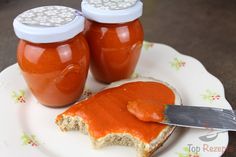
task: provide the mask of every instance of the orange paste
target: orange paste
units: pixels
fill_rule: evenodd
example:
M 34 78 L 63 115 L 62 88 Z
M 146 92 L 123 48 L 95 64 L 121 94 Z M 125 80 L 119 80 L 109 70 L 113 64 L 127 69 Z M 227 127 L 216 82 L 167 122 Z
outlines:
M 141 100 L 140 99 L 133 101 L 129 101 L 127 107 L 128 111 L 134 115 L 139 119 L 143 121 L 150 122 L 161 122 L 163 121 L 165 116 L 164 114 L 165 110 L 165 106 L 163 102 L 159 101 Z
M 79 99 L 80 95 L 82 94 L 87 76 L 89 65 L 89 49 L 86 41 L 81 33 L 73 38 L 66 41 L 54 43 L 32 43 L 24 40 L 20 40 L 18 47 L 17 59 L 23 75 L 31 91 L 40 103 L 47 106 L 54 107 L 59 107 L 67 105 L 72 103 Z
M 125 23 L 117 24 L 106 24 L 88 20 L 86 21 L 86 25 L 84 33 L 87 40 L 90 48 L 91 58 L 91 71 L 96 80 L 106 83 L 111 83 L 111 82 L 130 77 L 134 71 L 139 58 L 142 45 L 143 41 L 143 32 L 142 25 L 138 19 L 133 21 Z
M 110 133 L 128 133 L 147 143 L 150 142 L 157 137 L 162 130 L 167 126 L 165 125 L 152 122 L 145 122 L 138 119 L 127 110 L 127 103 L 134 100 L 151 101 L 161 106 L 163 104 L 173 104 L 175 100 L 175 96 L 171 89 L 164 85 L 160 83 L 154 82 L 139 82 L 134 82 L 125 84 L 118 87 L 107 89 L 95 95 L 84 101 L 77 103 L 62 114 L 57 117 L 58 121 L 63 115 L 77 116 L 81 117 L 89 126 L 89 131 L 90 135 L 96 138 L 100 138 Z

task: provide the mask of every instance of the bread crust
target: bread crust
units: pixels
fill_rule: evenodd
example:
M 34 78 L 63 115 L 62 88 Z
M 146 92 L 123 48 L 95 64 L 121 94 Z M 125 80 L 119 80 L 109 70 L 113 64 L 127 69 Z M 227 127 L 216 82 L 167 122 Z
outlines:
M 173 132 L 176 127 L 174 126 L 166 126 L 156 138 L 149 143 L 146 143 L 136 137 L 135 137 L 128 133 L 111 133 L 103 137 L 97 139 L 93 137 L 89 134 L 89 127 L 82 118 L 78 116 L 73 116 L 75 117 L 67 115 L 62 114 L 61 118 L 57 119 L 56 123 L 62 131 L 78 130 L 84 134 L 89 135 L 90 138 L 95 149 L 96 148 L 100 148 L 106 146 L 114 145 L 131 146 L 135 147 L 138 153 L 138 157 L 150 157 L 157 149 L 161 147 L 168 138 Z M 153 81 L 165 84 L 166 85 L 174 92 L 175 96 L 175 104 L 178 105 L 182 105 L 181 99 L 179 95 L 175 89 L 167 83 L 151 78 L 142 77 L 140 78 L 131 79 L 115 82 L 108 86 L 107 88 L 111 88 L 119 86 L 125 83 L 141 81 L 145 81 L 148 82 Z

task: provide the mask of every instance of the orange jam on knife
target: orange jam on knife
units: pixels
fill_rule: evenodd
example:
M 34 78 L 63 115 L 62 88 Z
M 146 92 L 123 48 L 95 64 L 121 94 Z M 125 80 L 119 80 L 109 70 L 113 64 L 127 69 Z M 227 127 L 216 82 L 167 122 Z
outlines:
M 161 122 L 163 121 L 165 116 L 164 114 L 165 110 L 165 106 L 163 102 L 159 101 L 142 100 L 138 99 L 138 100 L 128 102 L 127 108 L 129 112 L 136 116 L 139 119 L 143 121 L 150 122 Z
M 98 138 L 105 136 L 110 133 L 128 133 L 144 142 L 149 142 L 156 138 L 159 134 L 166 126 L 166 125 L 156 123 L 152 122 L 145 122 L 138 119 L 127 110 L 127 103 L 134 100 L 140 100 L 144 101 L 147 100 L 160 105 L 165 104 L 174 104 L 175 96 L 172 90 L 167 86 L 157 82 L 135 82 L 124 84 L 120 86 L 104 90 L 84 101 L 77 103 L 66 111 L 57 117 L 58 122 L 62 117 L 62 115 L 77 116 L 81 117 L 88 126 L 88 130 L 91 136 Z

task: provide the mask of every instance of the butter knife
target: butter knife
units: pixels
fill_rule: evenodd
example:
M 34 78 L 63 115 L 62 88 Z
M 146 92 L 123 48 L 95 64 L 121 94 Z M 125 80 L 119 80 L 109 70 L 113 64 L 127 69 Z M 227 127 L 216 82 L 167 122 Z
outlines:
M 164 124 L 179 126 L 183 127 L 198 128 L 209 129 L 229 131 L 236 131 L 236 111 L 232 110 L 217 108 L 203 107 L 195 106 L 173 105 L 162 105 L 148 104 L 136 102 L 129 102 L 127 106 L 128 111 L 139 119 L 143 121 L 149 121 L 156 122 Z
M 201 128 L 210 129 L 223 130 L 232 131 L 236 131 L 236 112 L 235 110 L 231 110 L 218 108 L 202 107 L 190 106 L 170 105 L 166 105 L 165 111 L 164 116 L 165 114 L 165 117 L 162 123 L 164 124 L 173 125 L 184 127 Z

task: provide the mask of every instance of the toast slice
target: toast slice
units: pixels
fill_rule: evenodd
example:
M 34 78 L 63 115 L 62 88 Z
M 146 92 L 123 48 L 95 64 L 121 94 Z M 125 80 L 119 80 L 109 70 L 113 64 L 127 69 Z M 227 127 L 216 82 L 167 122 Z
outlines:
M 126 107 L 120 114 L 121 113 L 125 113 L 123 116 L 124 120 L 111 112 L 116 112 L 121 109 L 113 108 L 109 110 L 103 114 L 99 114 L 95 110 L 94 113 L 98 119 L 101 118 L 105 128 L 107 129 L 104 134 L 98 136 L 97 134 L 90 131 L 95 128 L 92 124 L 91 120 L 86 119 L 85 113 L 81 114 L 78 114 L 82 108 L 87 102 L 91 101 L 97 97 L 98 100 L 92 102 L 96 103 L 100 100 L 98 98 L 103 97 L 98 94 L 104 92 L 102 91 L 92 96 L 86 100 L 77 103 L 70 108 L 66 111 L 58 116 L 56 120 L 56 123 L 62 131 L 78 130 L 83 133 L 89 135 L 93 145 L 96 148 L 100 148 L 106 146 L 115 145 L 132 146 L 136 148 L 139 157 L 148 157 L 152 155 L 159 147 L 161 147 L 171 134 L 174 131 L 175 127 L 166 125 L 142 122 L 132 115 L 128 111 Z M 149 83 L 154 82 L 163 85 L 172 91 L 174 95 L 174 104 L 181 105 L 181 99 L 176 90 L 167 83 L 150 78 L 134 78 L 136 79 L 131 79 L 115 82 L 109 85 L 104 91 L 108 91 L 111 89 L 115 89 L 123 86 L 125 87 L 131 83 L 140 82 L 144 82 Z M 109 130 L 109 123 L 111 122 L 106 119 L 113 119 L 113 115 L 116 120 L 112 123 L 125 127 L 128 125 L 125 119 L 126 116 L 133 120 L 132 121 L 132 125 L 136 126 L 131 130 L 133 131 L 128 131 L 123 128 L 116 130 Z M 121 95 L 120 98 L 117 95 L 114 99 L 113 97 L 110 105 L 116 105 L 111 103 L 119 101 L 123 95 Z M 142 137 L 148 134 L 153 135 L 148 140 L 140 137 Z M 147 131 L 140 130 L 139 126 L 144 127 Z M 103 107 L 100 103 L 102 110 L 106 110 L 107 107 Z M 88 105 L 88 109 L 93 106 L 93 104 Z M 142 136 L 136 136 L 136 132 L 140 134 Z M 102 117 L 108 114 L 109 118 Z M 89 112 L 93 112 L 90 108 Z M 96 131 L 100 131 L 98 128 Z M 108 95 L 104 97 L 109 97 Z M 127 110 L 127 114 L 125 110 L 125 109 Z M 157 129 L 159 131 L 157 134 Z

